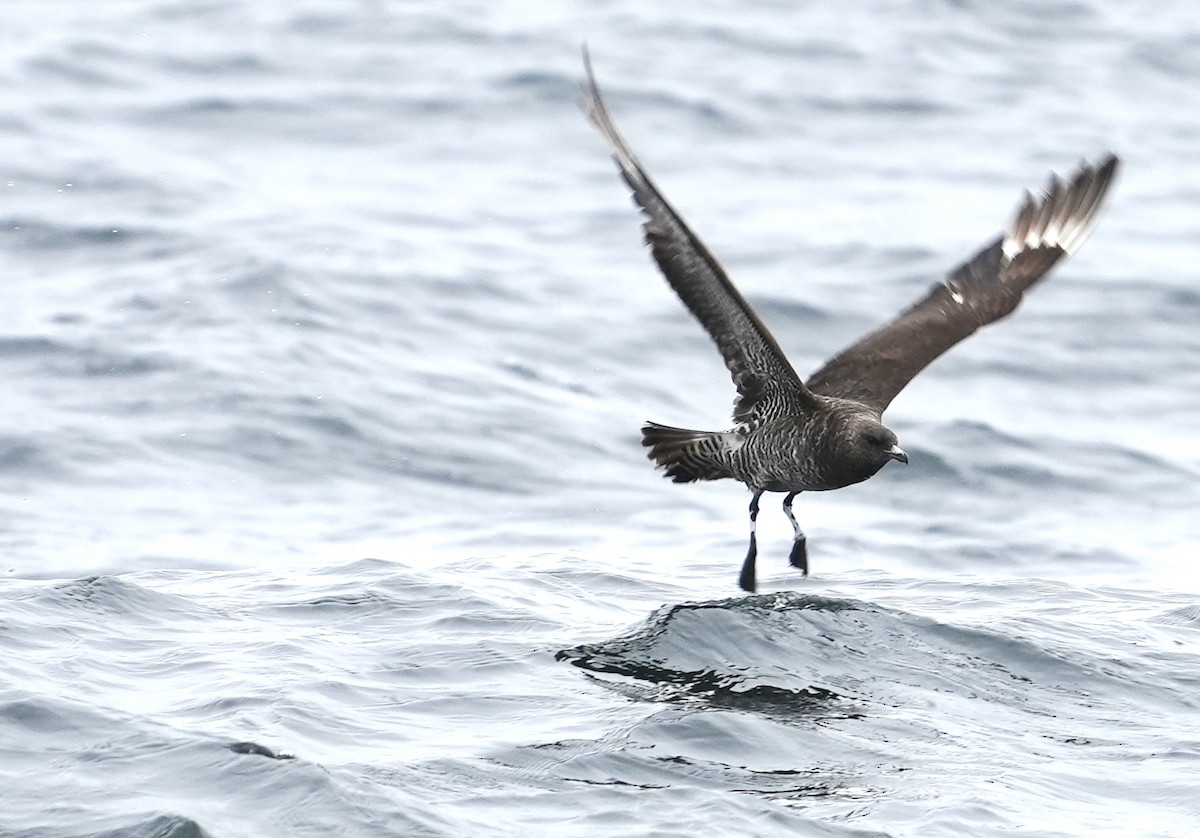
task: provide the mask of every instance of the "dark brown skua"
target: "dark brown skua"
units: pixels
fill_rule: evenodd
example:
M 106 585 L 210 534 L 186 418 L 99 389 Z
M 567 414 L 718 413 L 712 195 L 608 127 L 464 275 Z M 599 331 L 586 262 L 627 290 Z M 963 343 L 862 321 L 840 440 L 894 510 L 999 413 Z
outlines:
M 1098 219 L 1120 163 L 1109 153 L 1094 164 L 1084 164 L 1065 182 L 1053 174 L 1041 196 L 1026 195 L 1006 230 L 895 319 L 846 348 L 805 381 L 798 376 L 770 332 L 733 285 L 715 258 L 664 198 L 615 127 L 602 98 L 585 49 L 585 112 L 608 142 L 623 177 L 645 215 L 644 236 L 664 277 L 718 346 L 738 392 L 732 429 L 721 431 L 688 430 L 648 422 L 641 431 L 648 454 L 676 483 L 731 478 L 743 482 L 752 492 L 749 547 L 738 582 L 745 591 L 756 590 L 756 520 L 763 492 L 786 492 L 782 506 L 795 531 L 789 562 L 808 574 L 806 538 L 791 509 L 799 492 L 837 489 L 866 480 L 892 460 L 909 462 L 894 433 L 880 422 L 883 411 L 912 378 L 937 357 L 981 327 L 1012 313 L 1026 292 L 1058 262 L 1078 251 Z

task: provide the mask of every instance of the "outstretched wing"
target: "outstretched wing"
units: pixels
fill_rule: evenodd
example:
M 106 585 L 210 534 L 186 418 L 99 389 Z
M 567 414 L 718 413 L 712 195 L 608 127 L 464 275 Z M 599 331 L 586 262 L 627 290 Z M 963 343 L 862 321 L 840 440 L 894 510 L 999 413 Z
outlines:
M 585 46 L 583 56 L 587 75 L 585 112 L 610 145 L 622 175 L 632 191 L 635 202 L 645 213 L 644 234 L 653 256 L 670 285 L 715 342 L 726 363 L 739 394 L 733 414 L 736 421 L 750 424 L 779 412 L 803 410 L 812 405 L 812 397 L 765 326 L 730 281 L 717 261 L 658 190 L 614 125 L 596 83 Z
M 1002 235 L 932 288 L 928 295 L 887 325 L 870 334 L 832 358 L 806 383 L 814 393 L 859 400 L 882 412 L 907 383 L 938 356 L 980 328 L 1013 312 L 1024 294 L 1061 259 L 1078 251 L 1098 220 L 1119 165 L 1117 158 L 1109 153 L 1095 165 L 1083 164 L 1067 184 L 1053 174 L 1045 192 L 1037 198 L 1027 192 L 1023 203 Z

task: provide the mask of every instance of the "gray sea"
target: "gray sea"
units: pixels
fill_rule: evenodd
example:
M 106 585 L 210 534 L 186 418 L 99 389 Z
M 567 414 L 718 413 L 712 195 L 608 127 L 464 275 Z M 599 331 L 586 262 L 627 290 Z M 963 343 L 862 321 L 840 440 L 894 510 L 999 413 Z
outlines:
M 903 0 L 820 3 L 299 0 L 55 0 L 0 5 L 0 834 L 9 838 L 238 838 L 242 836 L 1190 836 L 1200 834 L 1200 15 L 1184 0 Z M 747 491 L 735 483 L 674 486 L 653 470 L 639 446 L 640 422 L 727 428 L 733 389 L 718 353 L 662 280 L 641 243 L 638 214 L 579 104 L 584 40 L 617 122 L 669 198 L 710 246 L 804 373 L 902 308 L 1000 230 L 1025 190 L 1110 149 L 1126 164 L 1109 211 L 1089 243 L 1007 319 L 955 348 L 903 392 L 886 415 L 912 459 L 855 488 L 798 498 L 814 573 L 805 579 L 786 565 L 791 528 L 772 497 L 759 519 L 761 594 L 744 597 L 734 581 L 745 549 Z

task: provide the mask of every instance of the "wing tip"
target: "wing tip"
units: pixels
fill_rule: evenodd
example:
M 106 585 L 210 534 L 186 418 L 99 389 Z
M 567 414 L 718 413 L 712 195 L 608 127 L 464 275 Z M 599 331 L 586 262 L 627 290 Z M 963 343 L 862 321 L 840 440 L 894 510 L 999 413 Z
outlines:
M 597 117 L 604 106 L 595 77 L 588 46 L 586 42 L 581 42 L 581 54 L 586 78 L 579 84 L 582 95 L 581 107 L 588 119 L 603 131 L 603 126 L 598 121 Z
M 1051 174 L 1046 189 L 1036 196 L 1027 191 L 1016 213 L 1005 231 L 1002 246 L 1003 254 L 1009 261 L 1021 252 L 1041 248 L 1059 248 L 1069 257 L 1080 249 L 1103 214 L 1107 198 L 1120 168 L 1120 157 L 1106 150 L 1092 164 L 1084 159 L 1066 183 L 1055 174 Z
M 646 180 L 637 159 L 625 141 L 612 119 L 595 77 L 588 47 L 585 41 L 581 46 L 581 50 L 585 73 L 585 78 L 581 85 L 583 97 L 581 106 L 586 117 L 600 133 L 609 146 L 614 159 L 626 180 L 636 191 L 638 183 Z

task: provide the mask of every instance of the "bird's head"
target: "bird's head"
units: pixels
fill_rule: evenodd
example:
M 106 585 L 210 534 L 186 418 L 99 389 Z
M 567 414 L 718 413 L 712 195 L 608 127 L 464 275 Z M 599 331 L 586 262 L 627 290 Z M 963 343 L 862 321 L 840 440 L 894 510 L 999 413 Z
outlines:
M 899 446 L 896 434 L 874 418 L 859 416 L 849 423 L 848 432 L 845 438 L 846 444 L 843 453 L 850 467 L 861 480 L 872 476 L 891 460 L 896 460 L 908 464 L 908 454 Z

